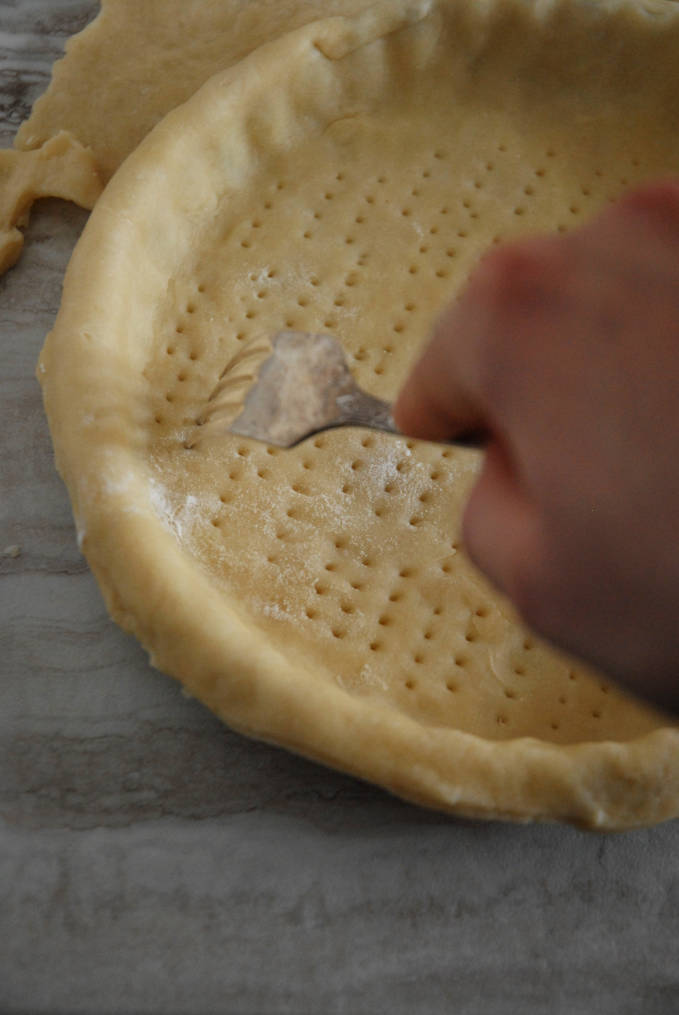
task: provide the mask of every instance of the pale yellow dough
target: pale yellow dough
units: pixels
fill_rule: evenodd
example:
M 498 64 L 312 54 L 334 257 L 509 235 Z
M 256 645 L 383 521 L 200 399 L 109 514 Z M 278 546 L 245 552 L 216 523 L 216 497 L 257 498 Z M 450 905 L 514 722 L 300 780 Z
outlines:
M 0 150 L 0 274 L 13 265 L 19 257 L 23 244 L 23 235 L 19 228 L 27 224 L 30 209 L 35 200 L 42 197 L 60 197 L 74 202 L 85 208 L 91 208 L 101 193 L 102 183 L 91 153 L 76 142 L 66 132 L 60 132 L 38 149 L 24 152 L 13 149 Z
M 331 432 L 286 453 L 225 434 L 188 449 L 196 418 L 227 360 L 249 338 L 287 328 L 335 332 L 343 341 L 358 382 L 379 396 L 393 398 L 433 320 L 489 245 L 526 231 L 565 229 L 581 221 L 634 182 L 679 170 L 675 112 L 679 83 L 679 19 L 663 7 L 655 17 L 636 4 L 391 1 L 356 16 L 319 21 L 259 49 L 235 68 L 215 77 L 155 129 L 115 176 L 96 207 L 68 270 L 63 305 L 38 367 L 59 466 L 72 498 L 80 539 L 114 618 L 142 641 L 154 661 L 235 728 L 364 777 L 412 800 L 464 814 L 519 819 L 564 819 L 608 830 L 658 822 L 679 811 L 679 732 L 663 716 L 622 696 L 609 682 L 549 650 L 528 633 L 468 563 L 458 543 L 459 512 L 478 468 L 478 454 L 357 431 Z
M 165 114 L 191 96 L 211 75 L 232 65 L 261 44 L 318 17 L 359 11 L 369 0 L 197 0 L 102 0 L 100 13 L 94 21 L 67 43 L 66 56 L 55 64 L 50 85 L 16 135 L 15 150 L 0 150 L 0 273 L 15 263 L 24 242 L 19 226 L 25 226 L 33 200 L 43 196 L 61 197 L 91 209 L 105 184 L 124 159 Z

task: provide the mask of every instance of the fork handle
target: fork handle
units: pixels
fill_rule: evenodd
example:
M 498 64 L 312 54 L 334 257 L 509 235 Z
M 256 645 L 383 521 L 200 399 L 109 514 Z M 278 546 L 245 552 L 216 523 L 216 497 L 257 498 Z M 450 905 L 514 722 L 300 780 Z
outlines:
M 356 387 L 354 391 L 337 397 L 336 402 L 340 413 L 333 425 L 339 426 L 354 425 L 402 436 L 403 434 L 394 422 L 391 403 L 375 397 Z M 436 442 L 471 449 L 479 449 L 485 447 L 486 435 L 480 431 L 467 431 L 448 439 Z

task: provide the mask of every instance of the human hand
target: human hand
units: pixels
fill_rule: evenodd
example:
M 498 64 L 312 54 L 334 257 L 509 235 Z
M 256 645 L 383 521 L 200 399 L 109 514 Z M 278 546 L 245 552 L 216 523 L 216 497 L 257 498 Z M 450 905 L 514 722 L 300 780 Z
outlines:
M 679 707 L 679 183 L 657 183 L 629 194 L 579 230 L 562 236 L 528 238 L 491 251 L 480 263 L 459 301 L 447 310 L 397 400 L 393 416 L 404 433 L 433 440 L 479 429 L 487 435 L 486 458 L 463 517 L 463 539 L 470 557 L 515 604 L 527 623 L 557 644 L 594 663 L 632 689 L 670 707 Z

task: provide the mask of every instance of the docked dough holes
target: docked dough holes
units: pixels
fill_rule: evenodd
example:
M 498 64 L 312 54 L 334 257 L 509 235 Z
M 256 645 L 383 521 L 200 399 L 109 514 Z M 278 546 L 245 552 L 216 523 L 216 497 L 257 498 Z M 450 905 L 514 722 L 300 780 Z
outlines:
M 186 435 L 229 358 L 250 338 L 289 328 L 338 334 L 359 384 L 380 397 L 394 398 L 434 322 L 496 240 L 558 230 L 599 209 L 629 184 L 679 165 L 668 83 L 677 77 L 676 59 L 667 62 L 661 88 L 646 72 L 649 54 L 676 53 L 678 21 L 655 22 L 578 4 L 535 15 L 529 5 L 505 3 L 503 19 L 474 3 L 439 3 L 417 23 L 374 40 L 374 19 L 361 47 L 362 22 L 328 21 L 281 38 L 207 84 L 136 150 L 103 193 L 71 264 L 59 318 L 42 354 L 44 392 L 54 444 L 87 538 L 86 551 L 114 617 L 136 633 L 155 661 L 231 725 L 373 781 L 411 800 L 466 814 L 573 820 L 605 828 L 655 822 L 678 812 L 677 780 L 666 776 L 679 762 L 676 733 L 660 715 L 617 694 L 605 681 L 534 641 L 469 562 L 460 545 L 460 518 L 480 463 L 475 454 L 354 431 L 332 432 L 286 453 L 222 434 L 190 450 Z M 600 63 L 603 25 L 627 74 L 593 80 L 576 69 Z M 647 88 L 628 105 L 624 81 Z M 646 793 L 622 793 L 619 785 L 645 781 Z M 333 40 L 352 51 L 329 59 Z M 651 122 L 657 144 L 646 145 Z
M 273 5 L 260 0 L 223 0 L 216 4 L 195 4 L 188 16 L 184 0 L 165 0 L 162 8 L 129 0 L 109 0 L 97 18 L 72 40 L 63 59 L 55 63 L 51 83 L 17 133 L 14 150 L 0 151 L 0 274 L 16 262 L 23 245 L 23 234 L 33 202 L 40 197 L 60 197 L 90 209 L 116 169 L 166 113 L 189 98 L 210 76 L 232 65 L 260 45 L 319 17 L 353 13 L 371 5 L 368 0 L 298 0 Z

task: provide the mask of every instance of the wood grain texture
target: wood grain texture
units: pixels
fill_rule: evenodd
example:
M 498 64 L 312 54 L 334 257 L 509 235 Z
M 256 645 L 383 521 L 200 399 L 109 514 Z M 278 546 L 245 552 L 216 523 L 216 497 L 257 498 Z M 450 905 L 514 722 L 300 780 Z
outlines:
M 70 36 L 79 31 L 92 19 L 98 8 L 98 4 L 79 0 L 55 0 L 51 3 L 43 0 L 3 0 L 0 4 L 0 146 L 8 146 L 21 123 L 27 118 L 34 102 L 47 88 L 53 62 L 62 56 L 65 42 Z
M 112 625 L 77 547 L 66 494 L 56 474 L 34 371 L 39 348 L 57 310 L 65 264 L 87 216 L 56 201 L 35 209 L 23 260 L 0 281 L 0 441 L 0 1012 L 5 1013 L 348 1013 L 462 1013 L 466 1015 L 667 1013 L 679 1007 L 679 824 L 604 839 L 563 827 L 522 827 L 454 821 L 401 804 L 377 790 L 227 730 L 149 665 L 139 647 Z M 0 139 L 5 145 L 41 90 L 67 36 L 87 22 L 96 6 L 81 0 L 1 0 L 0 5 Z

